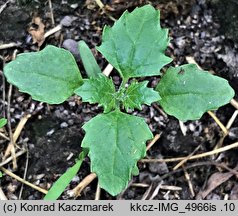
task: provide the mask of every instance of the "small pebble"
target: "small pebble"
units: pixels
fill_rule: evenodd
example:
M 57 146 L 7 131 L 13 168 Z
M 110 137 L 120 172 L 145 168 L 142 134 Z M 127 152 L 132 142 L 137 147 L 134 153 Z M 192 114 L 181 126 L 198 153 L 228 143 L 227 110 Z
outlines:
M 74 120 L 72 119 L 70 119 L 67 121 L 68 125 L 72 125 L 71 126 L 74 124 Z
M 51 136 L 55 131 L 56 130 L 52 129 L 51 130 L 47 132 L 47 136 Z
M 73 24 L 71 23 L 76 19 L 70 16 L 65 16 L 60 22 L 61 25 L 67 27 L 69 27 Z
M 60 128 L 67 128 L 68 126 L 69 125 L 65 122 L 63 122 L 60 124 Z
M 70 51 L 75 57 L 78 61 L 80 58 L 80 56 L 78 48 L 78 42 L 74 41 L 76 40 L 70 39 L 66 39 L 63 43 L 63 44 L 62 46 L 66 49 Z

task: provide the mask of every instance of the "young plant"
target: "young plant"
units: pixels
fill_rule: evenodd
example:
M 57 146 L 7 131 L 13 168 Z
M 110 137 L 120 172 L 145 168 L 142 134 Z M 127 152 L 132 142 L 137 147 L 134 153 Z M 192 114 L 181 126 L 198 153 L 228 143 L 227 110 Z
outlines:
M 130 13 L 126 11 L 112 27 L 106 26 L 103 31 L 102 43 L 97 49 L 117 70 L 123 81 L 117 91 L 112 80 L 101 73 L 99 68 L 95 66 L 96 62 L 88 61 L 93 56 L 81 54 L 89 79 L 83 80 L 73 56 L 68 51 L 52 46 L 48 46 L 40 52 L 20 54 L 15 60 L 6 65 L 4 73 L 8 81 L 18 87 L 20 91 L 29 93 L 33 99 L 53 104 L 58 104 L 63 102 L 74 93 L 80 96 L 84 102 L 97 103 L 104 108 L 104 112 L 88 121 L 83 127 L 86 133 L 81 146 L 89 151 L 89 156 L 91 160 L 91 171 L 97 174 L 100 186 L 113 195 L 120 193 L 127 185 L 132 176 L 138 174 L 137 161 L 146 156 L 146 141 L 154 138 L 144 119 L 133 115 L 126 114 L 125 111 L 137 109 L 142 109 L 143 104 L 149 105 L 154 102 L 159 103 L 167 113 L 176 117 L 181 120 L 192 120 L 200 118 L 204 112 L 215 109 L 229 102 L 235 93 L 226 80 L 199 69 L 194 64 L 189 64 L 178 67 L 170 67 L 163 76 L 159 70 L 173 60 L 164 54 L 169 42 L 168 29 L 162 29 L 160 25 L 160 12 L 148 4 Z M 148 81 L 139 82 L 135 79 L 148 76 L 162 76 L 161 80 L 155 90 L 147 87 Z M 93 66 L 91 68 L 88 62 L 92 62 Z
M 7 119 L 3 118 L 1 118 L 0 121 L 0 128 L 4 127 L 7 123 Z

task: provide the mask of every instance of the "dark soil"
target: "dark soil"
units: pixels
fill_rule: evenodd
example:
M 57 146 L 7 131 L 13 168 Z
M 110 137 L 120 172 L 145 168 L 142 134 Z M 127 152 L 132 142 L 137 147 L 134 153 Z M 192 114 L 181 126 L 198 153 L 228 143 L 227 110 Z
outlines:
M 85 132 L 80 128 L 84 123 L 102 111 L 98 106 L 81 103 L 77 96 L 70 97 L 64 104 L 51 106 L 34 101 L 27 95 L 19 92 L 16 88 L 13 88 L 11 104 L 11 125 L 13 130 L 21 118 L 27 113 L 32 114 L 20 136 L 18 143 L 18 147 L 28 146 L 29 162 L 26 179 L 43 188 L 48 189 L 69 167 L 73 165 L 81 150 L 80 144 Z M 178 1 L 150 1 L 153 5 L 161 10 L 162 26 L 170 29 L 171 42 L 166 53 L 174 59 L 173 65 L 187 64 L 185 57 L 192 56 L 203 69 L 214 71 L 218 75 L 227 79 L 235 90 L 238 90 L 234 62 L 223 62 L 233 53 L 235 57 L 237 45 L 224 37 L 220 32 L 218 20 L 213 14 L 211 6 L 204 0 Z M 178 121 L 173 117 L 164 115 L 157 104 L 150 107 L 144 105 L 142 111 L 135 111 L 134 114 L 145 118 L 154 135 L 162 133 L 161 137 L 148 152 L 147 158 L 170 158 L 190 155 L 199 144 L 200 148 L 195 154 L 212 150 L 222 136 L 220 128 L 209 115 L 205 114 L 200 120 L 185 122 L 186 136 L 182 132 Z M 54 16 L 56 25 L 60 23 L 63 25 L 62 31 L 48 37 L 40 49 L 44 48 L 48 43 L 71 50 L 76 58 L 83 75 L 85 76 L 81 62 L 75 46 L 75 41 L 85 40 L 92 50 L 101 68 L 105 68 L 107 62 L 95 49 L 96 45 L 100 44 L 103 25 L 113 25 L 112 21 L 107 14 L 103 13 L 93 1 L 68 1 L 57 3 L 53 2 Z M 11 1 L 1 14 L 0 21 L 0 45 L 15 41 L 20 46 L 12 48 L 0 50 L 0 54 L 7 62 L 11 60 L 15 49 L 18 53 L 38 50 L 37 45 L 32 44 L 31 36 L 27 32 L 27 28 L 33 16 L 37 14 L 46 26 L 46 31 L 53 28 L 50 17 L 49 8 L 47 1 L 20 1 L 21 5 Z M 177 163 L 154 163 L 146 164 L 139 161 L 140 175 L 134 177 L 131 183 L 143 183 L 151 186 L 151 192 L 147 188 L 131 186 L 116 198 L 102 190 L 101 199 L 142 199 L 147 191 L 150 198 L 162 179 L 163 185 L 177 186 L 183 189 L 177 191 L 162 189 L 155 195 L 153 199 L 197 199 L 191 195 L 183 170 L 173 174 L 172 169 Z M 208 179 L 214 172 L 227 172 L 210 165 L 204 165 L 187 169 L 196 195 L 206 187 Z M 212 191 L 205 199 L 224 199 L 225 194 L 230 198 L 235 198 L 237 184 L 235 176 L 231 178 Z M 149 1 L 121 1 L 107 1 L 110 15 L 117 19 L 126 9 L 130 11 L 139 6 L 149 3 Z M 185 166 L 206 161 L 224 162 L 228 167 L 233 168 L 237 165 L 237 150 L 233 150 L 222 153 L 219 157 L 209 157 L 185 163 Z M 3 190 L 9 199 L 18 199 L 21 183 L 5 175 L 0 181 Z M 66 189 L 60 199 L 74 199 L 69 196 L 68 191 L 73 188 L 86 176 L 90 173 L 90 162 L 87 157 L 78 174 Z M 215 112 L 218 118 L 226 125 L 235 110 L 229 103 Z M 238 120 L 236 119 L 230 130 L 229 136 L 224 140 L 223 145 L 227 145 L 237 141 L 238 127 Z M 97 183 L 95 179 L 84 191 L 78 199 L 94 199 Z M 24 185 L 22 199 L 42 199 L 44 195 Z M 26 166 L 27 155 L 23 155 L 18 160 L 18 169 L 13 172 L 22 177 Z M 8 143 L 0 139 L 0 151 L 2 156 Z M 1 98 L 0 109 L 3 116 L 6 111 L 5 102 Z M 120 80 L 117 73 L 113 71 L 112 76 L 116 85 Z M 150 85 L 153 86 L 160 80 L 157 78 L 150 78 Z M 6 83 L 6 89 L 0 88 L 1 96 L 3 91 L 7 93 L 10 86 Z M 0 58 L 0 70 L 3 70 L 3 62 Z M 4 79 L 1 77 L 0 81 L 1 87 Z M 0 7 L 5 2 L 0 0 Z M 12 165 L 8 164 L 7 168 L 11 169 Z

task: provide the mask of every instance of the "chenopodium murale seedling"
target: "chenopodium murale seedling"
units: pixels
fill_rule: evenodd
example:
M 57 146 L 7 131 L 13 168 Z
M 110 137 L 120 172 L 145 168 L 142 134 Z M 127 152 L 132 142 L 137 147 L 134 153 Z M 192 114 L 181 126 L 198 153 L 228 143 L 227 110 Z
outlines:
M 154 102 L 159 103 L 167 113 L 174 116 L 183 121 L 198 119 L 208 110 L 213 110 L 229 102 L 235 93 L 226 80 L 199 69 L 194 64 L 189 64 L 178 67 L 170 67 L 162 77 L 155 90 L 147 87 L 148 81 L 139 82 L 134 80 L 137 78 L 153 76 L 161 76 L 160 70 L 173 60 L 164 54 L 169 42 L 168 30 L 160 27 L 160 12 L 148 4 L 131 12 L 125 11 L 112 27 L 104 26 L 102 38 L 102 43 L 97 49 L 118 72 L 123 81 L 117 92 L 112 80 L 102 74 L 92 55 L 81 55 L 87 73 L 89 78 L 83 80 L 74 58 L 70 52 L 50 45 L 38 52 L 21 54 L 4 68 L 4 73 L 8 81 L 18 87 L 20 91 L 30 94 L 33 99 L 53 104 L 59 104 L 75 93 L 81 97 L 83 102 L 96 103 L 103 107 L 104 113 L 98 115 L 82 126 L 86 133 L 81 146 L 88 149 L 91 162 L 91 171 L 97 174 L 100 186 L 113 195 L 120 193 L 127 185 L 132 176 L 138 174 L 137 162 L 146 155 L 146 142 L 154 137 L 144 119 L 133 115 L 126 114 L 123 110 L 142 109 L 142 104 L 150 105 Z M 125 86 L 131 78 L 130 86 Z M 85 48 L 84 41 L 81 49 Z

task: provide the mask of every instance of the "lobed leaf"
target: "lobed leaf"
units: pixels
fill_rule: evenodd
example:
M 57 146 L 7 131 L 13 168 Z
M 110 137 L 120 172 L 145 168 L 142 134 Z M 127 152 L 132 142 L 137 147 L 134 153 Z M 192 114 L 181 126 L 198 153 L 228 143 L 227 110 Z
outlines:
M 113 83 L 111 79 L 107 78 L 105 75 L 101 74 L 100 73 L 97 77 L 93 77 L 89 79 L 84 81 L 84 84 L 77 89 L 75 91 L 76 94 L 82 97 L 83 102 L 88 102 L 92 104 L 94 103 L 98 103 L 103 106 L 104 110 L 104 112 L 108 112 L 115 108 L 116 107 L 115 92 L 115 88 Z
M 159 75 L 160 73 L 160 69 L 165 65 L 171 62 L 172 59 L 164 55 L 164 52 L 167 47 L 169 41 L 167 29 L 162 29 L 160 25 L 160 11 L 154 9 L 151 5 L 147 5 L 140 8 L 136 8 L 133 12 L 129 13 L 128 11 L 124 12 L 118 21 L 117 20 L 111 28 L 106 26 L 103 31 L 102 40 L 102 44 L 97 48 L 105 57 L 119 72 L 122 77 L 126 79 L 133 77 L 139 77 Z
M 205 71 L 200 70 L 196 65 L 192 64 L 188 64 L 176 68 L 170 67 L 164 75 L 156 88 L 162 98 L 159 102 L 163 108 L 168 114 L 172 115 L 181 120 L 193 120 L 198 119 L 207 111 L 216 109 L 223 105 L 227 104 L 234 96 L 234 90 L 229 86 L 228 81 L 222 78 L 213 75 Z
M 3 118 L 1 118 L 0 121 L 0 128 L 4 127 L 7 123 L 7 119 Z
M 8 81 L 12 84 L 18 87 L 21 92 L 27 93 L 31 95 L 33 99 L 40 101 L 46 102 L 50 104 L 58 104 L 63 102 L 69 97 L 73 94 L 74 90 L 80 86 L 83 81 L 81 75 L 74 58 L 72 54 L 66 50 L 49 45 L 42 50 L 42 51 L 30 53 L 25 53 L 18 55 L 16 59 L 5 66 L 4 73 Z
M 86 72 L 89 78 L 91 77 L 95 77 L 99 74 L 102 73 L 99 66 L 98 65 L 90 49 L 86 43 L 82 40 L 78 42 L 79 46 L 79 50 L 80 56 L 84 66 Z
M 84 151 L 80 153 L 79 158 L 80 159 L 76 162 L 74 166 L 70 168 L 55 182 L 48 192 L 44 198 L 44 200 L 54 200 L 58 199 L 58 197 L 62 194 L 65 189 L 69 184 L 70 182 L 77 173 L 79 170 L 84 159 L 87 154 L 87 151 L 84 150 Z
M 128 109 L 132 109 L 136 108 L 141 110 L 142 108 L 141 106 L 142 104 L 151 105 L 152 102 L 158 101 L 161 99 L 159 93 L 150 88 L 147 87 L 148 81 L 144 81 L 139 83 L 134 81 L 130 85 L 126 90 L 125 93 L 125 99 L 123 100 L 123 104 L 126 110 L 128 111 Z
M 132 174 L 137 174 L 136 164 L 138 160 L 145 156 L 146 150 L 145 142 L 148 140 L 154 138 L 149 128 L 143 119 L 138 117 L 129 115 L 116 110 L 107 114 L 101 114 L 95 117 L 85 124 L 82 128 L 87 132 L 82 142 L 82 148 L 89 148 L 89 156 L 91 160 L 91 171 L 96 173 L 98 177 L 100 186 L 112 195 L 115 195 L 119 193 L 127 186 Z

